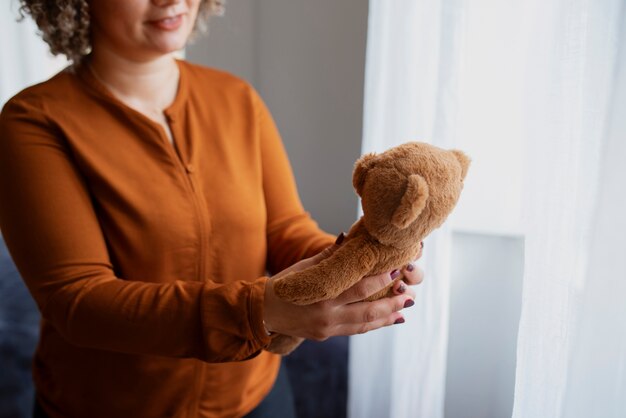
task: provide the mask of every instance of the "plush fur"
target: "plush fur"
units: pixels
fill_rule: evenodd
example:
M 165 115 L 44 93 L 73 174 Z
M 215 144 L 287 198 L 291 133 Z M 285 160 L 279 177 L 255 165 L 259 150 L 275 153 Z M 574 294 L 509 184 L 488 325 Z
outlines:
M 465 154 L 457 150 L 444 150 L 426 143 L 412 142 L 395 147 L 381 154 L 366 154 L 356 162 L 353 174 L 353 186 L 361 199 L 364 215 L 353 225 L 341 246 L 329 257 L 318 264 L 300 272 L 294 272 L 274 281 L 274 291 L 281 299 L 297 304 L 306 305 L 336 297 L 364 277 L 399 269 L 414 259 L 420 251 L 420 242 L 432 231 L 441 225 L 454 208 L 460 195 L 470 162 Z M 280 354 L 287 354 L 297 347 L 303 339 L 284 335 L 276 335 L 267 350 Z M 365 300 L 375 300 L 392 294 L 391 285 Z

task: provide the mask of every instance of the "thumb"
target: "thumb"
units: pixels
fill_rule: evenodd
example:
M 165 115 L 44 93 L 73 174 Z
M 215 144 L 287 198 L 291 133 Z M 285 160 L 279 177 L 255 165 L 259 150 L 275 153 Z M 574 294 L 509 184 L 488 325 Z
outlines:
M 316 264 L 329 257 L 339 248 L 345 237 L 345 235 L 342 231 L 338 236 L 334 244 L 326 248 L 322 251 L 313 257 L 312 257 L 311 261 Z

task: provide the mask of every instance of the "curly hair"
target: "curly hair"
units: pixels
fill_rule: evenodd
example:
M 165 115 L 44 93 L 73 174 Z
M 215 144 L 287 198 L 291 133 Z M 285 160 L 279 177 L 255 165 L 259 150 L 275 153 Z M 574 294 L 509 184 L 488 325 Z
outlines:
M 36 23 L 43 40 L 49 45 L 50 51 L 53 55 L 64 54 L 71 62 L 78 63 L 91 51 L 89 6 L 87 0 L 20 0 L 20 19 L 24 19 L 25 15 L 30 15 Z M 194 29 L 194 33 L 206 31 L 209 16 L 223 14 L 225 0 L 200 0 L 198 15 Z

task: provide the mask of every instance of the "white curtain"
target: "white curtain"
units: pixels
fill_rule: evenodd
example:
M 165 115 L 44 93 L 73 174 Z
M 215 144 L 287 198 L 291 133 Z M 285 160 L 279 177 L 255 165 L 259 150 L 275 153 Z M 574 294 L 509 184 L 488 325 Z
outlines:
M 623 122 L 626 111 L 626 37 L 625 2 L 620 0 L 551 0 L 538 3 L 529 10 L 533 27 L 528 60 L 526 130 L 527 146 L 525 199 L 526 251 L 522 314 L 519 332 L 514 417 L 578 418 L 595 417 L 609 418 L 626 417 L 626 265 L 623 253 L 626 249 L 626 127 Z
M 366 74 L 363 152 L 381 151 L 404 142 L 418 140 L 448 148 L 454 146 L 457 133 L 455 129 L 459 48 L 462 17 L 455 1 L 380 0 L 370 2 Z M 418 289 L 415 306 L 404 311 L 406 323 L 351 339 L 350 359 L 349 416 L 354 418 L 409 417 L 441 417 L 443 412 L 448 317 L 450 254 L 450 232 L 444 227 L 430 236 L 425 243 L 425 255 L 420 263 L 427 273 L 425 281 Z
M 363 152 L 380 151 L 405 141 L 424 140 L 445 147 L 459 146 L 475 157 L 457 213 L 462 224 L 478 232 L 525 234 L 525 269 L 518 343 L 513 418 L 541 418 L 626 417 L 626 258 L 620 253 L 626 250 L 626 1 L 619 0 L 370 0 L 365 96 Z M 449 226 L 427 240 L 424 265 L 427 274 L 405 324 L 351 339 L 349 414 L 352 418 L 385 417 L 444 417 L 450 248 Z
M 48 51 L 48 47 L 36 33 L 36 27 L 32 19 L 28 18 L 21 22 L 16 21 L 19 17 L 18 8 L 20 3 L 16 0 L 11 0 L 2 4 L 0 11 L 0 39 L 2 43 L 0 50 L 0 107 L 12 96 L 27 86 L 44 80 L 63 68 L 68 62 L 62 57 L 53 57 Z

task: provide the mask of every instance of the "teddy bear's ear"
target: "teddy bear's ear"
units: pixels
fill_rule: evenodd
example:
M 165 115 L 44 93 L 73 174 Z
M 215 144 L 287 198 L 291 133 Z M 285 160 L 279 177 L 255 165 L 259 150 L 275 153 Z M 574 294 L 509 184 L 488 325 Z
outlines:
M 399 205 L 392 216 L 391 223 L 399 229 L 404 229 L 416 219 L 425 207 L 429 194 L 429 190 L 428 185 L 423 177 L 417 174 L 413 174 L 408 177 L 407 187 Z
M 355 164 L 353 175 L 353 186 L 359 196 L 361 196 L 362 191 L 365 181 L 366 175 L 370 168 L 374 165 L 374 161 L 376 157 L 376 153 L 370 153 L 362 156 Z
M 462 173 L 462 181 L 466 177 L 471 160 L 466 154 L 459 150 L 451 150 L 451 151 L 459 162 L 461 167 Z

